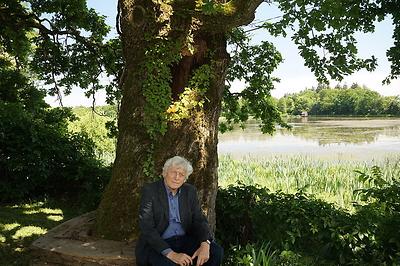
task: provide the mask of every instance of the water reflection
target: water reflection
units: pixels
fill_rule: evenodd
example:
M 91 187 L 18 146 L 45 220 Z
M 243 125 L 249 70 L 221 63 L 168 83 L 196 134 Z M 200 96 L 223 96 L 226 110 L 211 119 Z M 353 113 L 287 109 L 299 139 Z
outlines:
M 333 120 L 331 119 L 319 120 L 303 118 L 300 123 L 295 121 L 292 124 L 294 129 L 290 131 L 283 129 L 278 132 L 283 135 L 291 135 L 308 140 L 318 140 L 319 145 L 348 143 L 359 144 L 372 143 L 377 141 L 380 136 L 398 136 L 400 131 L 400 120 L 396 119 L 387 120 L 367 119 L 351 119 Z
M 389 153 L 400 153 L 400 119 L 359 119 L 315 118 L 301 118 L 289 122 L 294 127 L 290 130 L 284 129 L 278 129 L 273 136 L 262 134 L 258 129 L 258 124 L 253 121 L 249 122 L 245 130 L 237 129 L 231 132 L 220 135 L 219 142 L 219 154 L 230 154 L 234 156 L 251 155 L 276 155 L 299 154 L 313 154 L 319 157 L 350 157 L 353 159 L 361 158 L 362 159 L 379 156 L 384 156 Z
M 348 127 L 337 128 L 339 127 L 320 127 L 316 128 L 315 126 L 304 126 L 302 127 L 297 127 L 293 130 L 289 131 L 281 130 L 279 134 L 286 135 L 291 135 L 307 140 L 318 140 L 319 145 L 336 144 L 345 143 L 343 144 L 349 143 L 360 144 L 367 143 L 371 143 L 376 141 L 381 132 L 385 128 L 381 128 L 372 130 L 367 127 L 354 128 Z

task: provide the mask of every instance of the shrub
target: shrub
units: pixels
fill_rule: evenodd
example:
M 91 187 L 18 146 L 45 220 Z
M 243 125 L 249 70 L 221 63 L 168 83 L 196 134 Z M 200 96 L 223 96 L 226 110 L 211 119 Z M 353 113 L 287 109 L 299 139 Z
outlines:
M 385 208 L 384 202 L 371 204 L 360 207 L 356 213 L 352 214 L 333 205 L 314 198 L 301 192 L 294 194 L 286 194 L 281 192 L 271 193 L 266 189 L 255 186 L 246 186 L 240 184 L 220 190 L 217 196 L 217 230 L 216 234 L 225 248 L 234 245 L 246 246 L 247 244 L 268 241 L 275 250 L 288 250 L 314 257 L 321 264 L 327 260 L 337 264 L 368 265 L 387 265 L 398 261 L 400 248 L 399 247 L 399 214 L 395 207 L 390 207 L 392 214 L 381 210 Z M 398 195 L 393 193 L 394 187 L 386 187 L 387 191 L 376 190 L 374 195 Z M 398 206 L 400 198 L 394 197 L 389 200 L 385 197 L 385 201 L 390 202 L 390 206 Z
M 370 188 L 362 189 L 355 191 L 355 193 L 359 193 L 364 204 L 358 205 L 358 213 L 370 217 L 374 217 L 374 219 L 369 219 L 375 229 L 375 233 L 377 252 L 382 261 L 391 261 L 398 265 L 400 264 L 400 182 L 399 175 L 395 175 L 388 181 L 383 178 L 382 170 L 378 166 L 374 166 L 368 171 L 356 171 L 359 175 L 359 179 L 364 182 L 372 183 L 374 186 Z
M 67 121 L 74 118 L 70 110 L 63 108 L 46 109 L 42 108 L 33 112 L 27 111 L 21 103 L 11 103 L 0 101 L 0 170 L 1 174 L 0 187 L 0 202 L 12 202 L 48 196 L 53 197 L 80 197 L 88 204 L 98 201 L 100 194 L 110 175 L 110 170 L 104 167 L 95 158 L 93 142 L 86 135 L 75 133 L 70 133 L 67 128 Z
M 323 261 L 316 261 L 311 257 L 305 256 L 290 250 L 284 250 L 279 253 L 278 250 L 273 250 L 269 242 L 265 242 L 260 244 L 247 244 L 244 246 L 236 245 L 238 246 L 232 246 L 228 251 L 228 253 L 224 260 L 224 265 L 229 266 L 236 266 L 240 265 L 247 266 L 302 266 L 306 265 L 309 266 L 333 265 Z
M 233 246 L 229 255 L 225 260 L 225 265 L 238 265 L 251 266 L 255 265 L 262 266 L 270 266 L 276 264 L 277 256 L 275 251 L 272 251 L 270 244 L 266 242 L 259 245 L 252 244 L 248 244 L 243 247 L 239 245 L 237 246 Z

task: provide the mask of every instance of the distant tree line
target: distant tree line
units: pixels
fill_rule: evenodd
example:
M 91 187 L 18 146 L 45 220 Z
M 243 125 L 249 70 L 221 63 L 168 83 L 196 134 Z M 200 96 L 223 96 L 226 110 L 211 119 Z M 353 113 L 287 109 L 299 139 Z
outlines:
M 311 115 L 354 115 L 358 116 L 379 115 L 387 115 L 400 116 L 400 96 L 382 96 L 377 92 L 365 87 L 361 87 L 357 83 L 349 87 L 345 85 L 332 88 L 321 86 L 316 87 L 318 88 L 307 89 L 298 93 L 288 94 L 276 101 L 278 108 L 283 114 L 299 115 L 303 112 L 307 112 Z
M 73 132 L 86 134 L 95 144 L 95 152 L 96 158 L 102 162 L 102 164 L 108 166 L 113 163 L 115 158 L 116 138 L 115 125 L 117 117 L 117 110 L 115 105 L 106 105 L 102 106 L 97 106 L 93 109 L 92 107 L 74 107 L 72 110 L 73 114 L 78 118 L 68 123 L 68 129 Z

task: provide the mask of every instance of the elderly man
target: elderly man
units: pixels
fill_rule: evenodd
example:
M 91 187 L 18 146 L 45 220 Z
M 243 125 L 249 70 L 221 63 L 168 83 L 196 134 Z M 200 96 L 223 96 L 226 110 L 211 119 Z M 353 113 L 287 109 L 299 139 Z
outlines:
M 184 182 L 193 171 L 191 164 L 184 158 L 176 156 L 167 160 L 164 165 L 162 174 L 164 179 L 145 185 L 143 188 L 139 214 L 139 225 L 141 232 L 136 249 L 136 256 L 137 264 L 141 266 L 150 265 L 158 266 L 169 265 L 179 265 L 183 266 L 190 265 L 197 265 L 214 266 L 221 265 L 222 260 L 223 250 L 212 238 L 207 221 L 202 212 L 199 206 L 195 187 Z

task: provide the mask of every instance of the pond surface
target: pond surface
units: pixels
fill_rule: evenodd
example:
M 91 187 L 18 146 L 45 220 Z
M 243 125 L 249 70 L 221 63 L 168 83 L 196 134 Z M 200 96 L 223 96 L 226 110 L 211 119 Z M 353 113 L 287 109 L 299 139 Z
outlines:
M 258 157 L 293 156 L 298 155 L 316 157 L 320 159 L 337 160 L 381 160 L 387 157 L 400 156 L 400 118 L 328 118 L 330 117 L 318 118 L 308 117 L 295 119 L 288 123 L 294 127 L 290 130 L 279 128 L 272 136 L 261 133 L 258 128 L 258 124 L 254 122 L 248 123 L 245 131 L 239 128 L 227 133 L 219 134 L 219 140 L 218 151 L 220 155 L 229 155 L 236 159 L 245 156 Z

